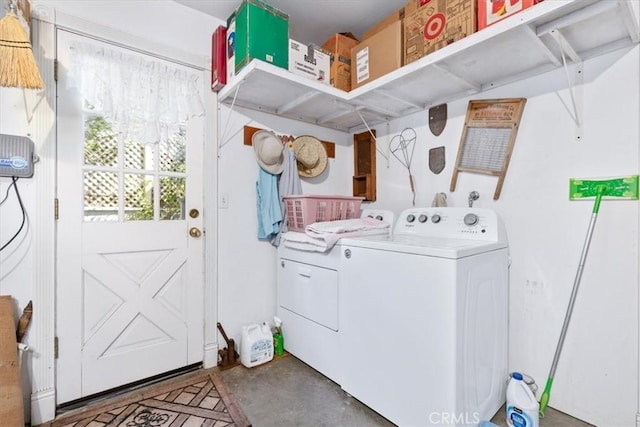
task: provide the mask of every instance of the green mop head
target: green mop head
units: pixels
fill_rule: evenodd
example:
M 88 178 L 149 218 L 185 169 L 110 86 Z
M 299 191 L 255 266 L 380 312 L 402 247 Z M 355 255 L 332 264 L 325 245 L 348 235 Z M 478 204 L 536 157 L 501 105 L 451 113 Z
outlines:
M 597 197 L 599 193 L 603 198 L 620 198 L 634 200 L 638 200 L 639 175 L 633 175 L 625 177 L 605 179 L 570 179 L 570 200 L 589 198 L 593 198 Z

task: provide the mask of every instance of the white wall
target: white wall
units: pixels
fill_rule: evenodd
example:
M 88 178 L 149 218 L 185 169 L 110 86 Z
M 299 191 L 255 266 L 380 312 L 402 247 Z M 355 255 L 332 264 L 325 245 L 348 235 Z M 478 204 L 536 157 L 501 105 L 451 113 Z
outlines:
M 450 206 L 466 206 L 469 191 L 478 190 L 482 196 L 475 206 L 495 208 L 504 219 L 509 233 L 511 253 L 510 370 L 521 370 L 533 376 L 542 388 L 546 379 L 567 304 L 591 209 L 590 202 L 568 202 L 568 178 L 573 177 L 597 177 L 638 173 L 640 129 L 639 46 L 629 51 L 616 52 L 585 63 L 584 112 L 584 131 L 581 143 L 574 140 L 574 128 L 557 95 L 569 100 L 563 73 L 558 71 L 481 94 L 472 99 L 511 97 L 528 98 L 511 163 L 499 201 L 492 201 L 496 178 L 461 173 L 456 191 L 447 195 Z M 551 406 L 600 426 L 634 426 L 638 399 L 638 203 L 629 201 L 605 201 L 602 207 L 571 325 L 551 395 Z M 275 309 L 276 251 L 270 244 L 256 240 L 255 187 L 257 168 L 252 148 L 242 144 L 242 125 L 247 124 L 293 135 L 310 134 L 336 143 L 336 158 L 330 161 L 328 174 L 303 183 L 305 194 L 350 194 L 353 169 L 351 135 L 254 112 L 242 111 L 233 114 L 226 135 L 231 137 L 220 150 L 218 180 L 219 192 L 228 194 L 229 208 L 219 210 L 218 282 L 218 319 L 239 343 L 241 325 L 272 319 Z M 150 2 L 110 2 L 55 1 L 45 2 L 64 12 L 147 39 L 204 56 L 209 54 L 211 32 L 219 21 L 166 2 L 164 11 L 149 7 Z M 380 148 L 405 127 L 414 126 L 419 136 L 412 167 L 416 181 L 417 205 L 430 205 L 435 193 L 448 190 L 468 99 L 449 103 L 449 119 L 442 135 L 435 138 L 428 129 L 426 111 L 377 128 Z M 392 209 L 398 213 L 412 202 L 406 172 L 393 157 L 388 162 L 378 154 L 378 201 L 373 206 Z M 23 255 L 3 253 L 0 259 L 0 293 L 13 293 L 23 307 L 32 294 L 31 254 L 27 238 Z M 0 89 L 0 132 L 23 134 L 29 133 L 20 91 Z M 0 241 L 15 228 L 20 215 L 12 200 L 0 208 Z M 444 145 L 447 151 L 447 168 L 439 175 L 432 175 L 427 166 L 428 148 Z M 26 179 L 19 183 L 29 214 L 34 217 L 32 189 Z M 219 127 L 223 128 L 230 111 L 221 106 Z M 1 179 L 0 195 L 4 194 L 9 181 Z
M 31 297 L 31 280 L 32 272 L 31 239 L 32 231 L 28 221 L 18 237 L 4 250 L 0 254 L 0 295 L 12 295 L 15 300 L 14 310 L 18 316 Z M 1 88 L 0 93 L 0 133 L 5 134 L 26 136 L 28 127 L 25 103 L 21 90 Z M 15 193 L 12 188 L 5 202 L 0 207 L 0 246 L 5 245 L 19 229 L 22 221 L 22 213 Z M 26 211 L 32 218 L 35 213 L 33 209 L 34 203 L 34 189 L 31 180 L 24 178 L 17 181 L 18 189 Z M 11 178 L 0 178 L 0 200 L 4 199 L 11 182 Z

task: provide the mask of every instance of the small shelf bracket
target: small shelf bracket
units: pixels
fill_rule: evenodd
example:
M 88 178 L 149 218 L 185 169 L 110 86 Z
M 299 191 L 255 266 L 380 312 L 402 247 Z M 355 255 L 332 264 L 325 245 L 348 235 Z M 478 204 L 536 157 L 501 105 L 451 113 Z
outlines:
M 222 157 L 221 156 L 221 149 L 228 143 L 232 136 L 225 140 L 226 135 L 231 118 L 233 116 L 234 108 L 237 96 L 241 85 L 239 84 L 236 88 L 230 107 L 230 111 L 224 126 L 223 131 L 219 138 L 218 149 L 218 158 Z
M 562 63 L 571 100 L 571 106 L 568 106 L 566 102 L 558 95 L 565 108 L 574 122 L 576 127 L 575 134 L 576 141 L 582 141 L 583 125 L 583 92 L 584 72 L 583 61 L 567 40 L 559 29 L 553 29 L 549 33 L 559 46 L 562 59 Z M 574 66 L 572 71 L 568 69 L 567 56 L 570 58 Z M 573 73 L 573 79 L 570 77 Z

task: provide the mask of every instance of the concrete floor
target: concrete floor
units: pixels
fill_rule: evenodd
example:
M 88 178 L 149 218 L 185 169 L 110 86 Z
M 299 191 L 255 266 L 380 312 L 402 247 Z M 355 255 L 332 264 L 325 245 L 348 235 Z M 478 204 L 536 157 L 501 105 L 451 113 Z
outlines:
M 269 363 L 248 369 L 243 366 L 239 366 L 223 371 L 221 375 L 227 386 L 234 394 L 243 411 L 255 427 L 277 427 L 296 426 L 301 427 L 312 426 L 343 427 L 394 426 L 390 422 L 347 394 L 336 384 L 291 355 L 286 355 Z M 545 418 L 540 422 L 540 427 L 581 427 L 590 425 L 560 412 L 548 408 Z M 491 421 L 501 427 L 507 426 L 503 407 Z

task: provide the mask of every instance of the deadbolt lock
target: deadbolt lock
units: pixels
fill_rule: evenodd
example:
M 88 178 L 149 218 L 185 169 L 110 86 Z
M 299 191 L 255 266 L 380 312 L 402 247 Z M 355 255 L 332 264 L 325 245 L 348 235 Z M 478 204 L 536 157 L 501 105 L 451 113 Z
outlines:
M 189 212 L 189 216 L 192 218 L 197 218 L 199 215 L 199 210 L 197 209 L 191 209 Z

